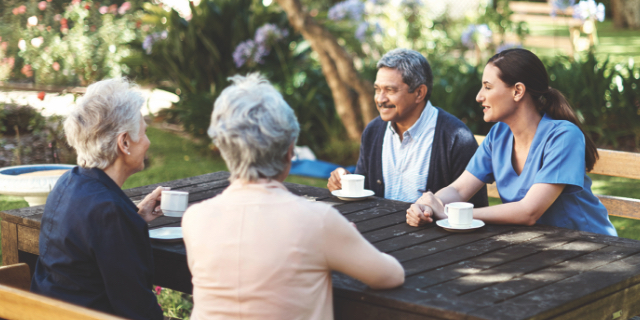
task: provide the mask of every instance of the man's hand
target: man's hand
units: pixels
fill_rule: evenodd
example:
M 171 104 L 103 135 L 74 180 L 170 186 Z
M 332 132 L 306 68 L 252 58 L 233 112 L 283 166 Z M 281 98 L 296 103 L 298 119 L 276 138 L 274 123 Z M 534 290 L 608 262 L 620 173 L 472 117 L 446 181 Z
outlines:
M 412 226 L 417 227 L 429 223 L 433 222 L 432 215 L 432 211 L 430 207 L 425 205 L 416 203 L 411 205 L 407 211 L 406 218 L 407 223 Z
M 331 191 L 339 190 L 342 189 L 341 182 L 341 176 L 349 173 L 346 169 L 342 168 L 338 168 L 332 172 L 328 181 L 327 188 Z
M 434 217 L 439 220 L 448 218 L 444 211 L 444 206 L 441 200 L 432 193 L 433 192 L 428 191 L 421 196 L 416 202 L 416 204 L 420 204 L 425 205 L 429 207 Z
M 161 196 L 162 190 L 170 190 L 170 187 L 162 187 L 158 187 L 144 198 L 137 206 L 139 210 L 138 214 L 148 223 L 152 221 L 163 214 L 160 207 Z

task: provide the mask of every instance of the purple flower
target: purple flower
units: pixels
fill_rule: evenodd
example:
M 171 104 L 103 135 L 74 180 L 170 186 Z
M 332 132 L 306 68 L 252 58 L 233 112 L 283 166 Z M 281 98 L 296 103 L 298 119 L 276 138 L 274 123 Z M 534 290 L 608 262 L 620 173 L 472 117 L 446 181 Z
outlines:
M 247 63 L 252 64 L 256 63 L 259 64 L 264 64 L 264 59 L 270 52 L 272 46 L 279 41 L 288 36 L 288 30 L 278 28 L 276 24 L 267 23 L 256 30 L 253 40 L 247 40 L 239 44 L 234 51 L 233 58 L 236 65 L 239 68 Z
M 357 28 L 355 32 L 355 37 L 360 41 L 364 41 L 366 35 L 366 31 L 367 31 L 369 27 L 369 23 L 367 22 L 362 22 Z
M 233 53 L 233 58 L 237 68 L 239 68 L 245 64 L 248 60 L 252 58 L 256 50 L 256 43 L 251 39 L 240 43 L 236 48 Z
M 423 1 L 421 0 L 402 0 L 400 3 L 401 6 L 414 7 L 423 6 Z
M 573 17 L 583 20 L 594 19 L 600 21 L 600 22 L 604 21 L 605 15 L 605 8 L 602 3 L 596 4 L 595 0 L 587 0 L 585 1 L 581 1 L 577 4 L 573 6 L 574 10 Z
M 260 45 L 269 46 L 284 38 L 284 37 L 288 36 L 288 29 L 279 29 L 275 24 L 267 23 L 256 30 L 254 38 L 255 42 Z
M 461 35 L 461 41 L 466 47 L 470 49 L 474 49 L 478 44 L 491 42 L 492 33 L 486 24 L 476 25 L 471 23 Z
M 568 8 L 573 6 L 574 5 L 576 0 L 552 0 L 551 3 L 552 7 L 551 16 L 555 17 L 558 11 L 564 11 Z
M 160 40 L 166 39 L 168 35 L 168 33 L 165 29 L 165 31 L 154 33 L 147 36 L 143 42 L 142 46 L 146 53 L 148 55 L 152 53 L 152 48 L 154 43 Z
M 348 0 L 337 3 L 329 9 L 328 14 L 329 19 L 336 21 L 347 19 L 358 21 L 362 20 L 362 17 L 364 13 L 364 3 L 359 0 Z

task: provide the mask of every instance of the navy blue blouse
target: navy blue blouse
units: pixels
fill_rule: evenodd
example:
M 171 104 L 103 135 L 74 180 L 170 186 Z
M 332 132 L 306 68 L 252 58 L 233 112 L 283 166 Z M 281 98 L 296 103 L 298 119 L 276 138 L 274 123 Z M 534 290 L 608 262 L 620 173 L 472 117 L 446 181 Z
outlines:
M 76 167 L 60 177 L 48 197 L 42 219 L 39 246 L 40 255 L 37 262 L 30 291 L 65 301 L 130 319 L 163 319 L 162 311 L 152 290 L 153 260 L 147 224 L 137 213 L 138 209 L 117 184 L 101 170 Z

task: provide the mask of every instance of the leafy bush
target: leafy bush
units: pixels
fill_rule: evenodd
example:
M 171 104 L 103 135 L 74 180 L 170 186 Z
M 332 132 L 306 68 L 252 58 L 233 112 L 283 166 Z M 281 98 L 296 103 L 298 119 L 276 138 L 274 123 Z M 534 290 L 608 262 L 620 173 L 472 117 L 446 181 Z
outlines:
M 4 104 L 0 110 L 0 130 L 3 134 L 14 135 L 16 134 L 16 129 L 22 134 L 33 132 L 35 130 L 40 130 L 44 127 L 45 119 L 37 110 L 29 106 L 25 106 L 10 104 Z
M 86 85 L 106 77 L 118 77 L 129 73 L 128 66 L 121 62 L 132 53 L 127 44 L 141 36 L 139 12 L 136 8 L 138 1 L 105 1 L 101 3 L 90 1 L 73 0 L 69 3 L 30 0 L 26 2 L 22 1 L 9 0 L 0 19 L 0 62 L 0 69 L 6 69 L 6 65 L 11 65 L 12 71 L 8 77 L 11 81 L 33 81 L 40 84 L 75 85 Z M 7 79 L 6 73 L 0 70 L 0 77 Z

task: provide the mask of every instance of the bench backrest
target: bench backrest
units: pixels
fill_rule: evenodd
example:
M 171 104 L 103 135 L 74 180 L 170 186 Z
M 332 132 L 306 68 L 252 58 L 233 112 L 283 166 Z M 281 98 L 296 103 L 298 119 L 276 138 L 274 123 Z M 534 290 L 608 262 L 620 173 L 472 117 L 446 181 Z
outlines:
M 124 318 L 114 316 L 43 296 L 19 289 L 7 286 L 0 285 L 0 318 L 15 320 L 29 320 L 36 319 L 59 320 L 123 320 Z
M 640 180 L 640 153 L 618 151 L 602 149 L 598 149 L 599 159 L 596 163 L 591 173 L 595 174 L 627 178 Z M 602 195 L 596 195 L 601 201 L 607 209 L 610 215 L 636 219 L 640 219 L 640 199 Z M 500 198 L 495 183 L 488 185 L 488 191 L 489 197 Z M 475 137 L 479 145 L 484 140 L 485 136 L 476 135 Z
M 509 1 L 509 9 L 513 12 L 509 19 L 515 22 L 525 21 L 530 24 L 539 24 L 563 26 L 567 26 L 571 30 L 568 37 L 553 35 L 530 35 L 525 38 L 523 46 L 527 48 L 532 47 L 536 47 L 556 49 L 560 49 L 569 54 L 573 54 L 575 42 L 579 36 L 579 30 L 583 25 L 583 21 L 573 17 L 573 9 L 570 7 L 563 11 L 556 11 L 555 16 L 551 15 L 553 9 L 550 3 L 546 2 Z M 517 37 L 513 34 L 509 34 L 504 36 L 507 42 L 519 42 Z

